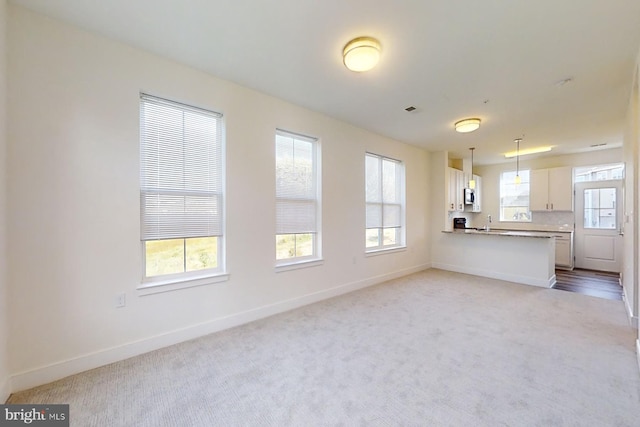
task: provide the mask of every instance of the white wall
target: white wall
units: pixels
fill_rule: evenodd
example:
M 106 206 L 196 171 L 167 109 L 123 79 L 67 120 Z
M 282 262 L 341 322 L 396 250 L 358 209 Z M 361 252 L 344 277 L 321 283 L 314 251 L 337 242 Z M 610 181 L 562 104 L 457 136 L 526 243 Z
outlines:
M 633 314 L 635 322 L 635 326 L 638 327 L 638 339 L 636 342 L 636 349 L 638 361 L 640 366 L 640 286 L 639 272 L 640 268 L 638 258 L 640 251 L 640 227 L 635 225 L 640 221 L 640 202 L 637 195 L 640 190 L 640 51 L 639 51 L 636 62 L 633 90 L 631 97 L 631 114 L 628 116 L 632 130 L 630 140 L 625 139 L 625 144 L 630 143 L 635 147 L 633 163 L 634 163 L 635 177 L 632 187 L 634 192 L 634 210 L 631 216 L 634 226 L 633 239 L 633 253 L 627 255 L 634 273 L 633 280 L 628 280 L 625 284 L 625 289 L 631 287 L 634 293 L 632 297 L 627 298 L 635 303 Z
M 636 70 L 627 113 L 624 143 L 624 156 L 626 160 L 625 191 L 625 233 L 623 239 L 625 257 L 623 265 L 623 274 L 622 281 L 624 289 L 626 307 L 634 325 L 638 327 L 638 313 L 640 302 L 638 298 L 638 263 L 637 259 L 638 249 L 638 235 L 640 231 L 636 226 L 638 219 L 638 199 L 637 194 L 640 187 L 639 180 L 639 157 L 640 134 L 639 125 L 640 121 L 639 90 L 638 74 Z
M 0 0 L 0 403 L 4 402 L 8 397 L 10 391 L 9 378 L 8 345 L 8 305 L 7 301 L 8 291 L 6 254 L 7 240 L 6 217 L 6 133 L 6 29 L 6 0 Z
M 448 183 L 447 179 L 448 173 L 447 169 L 448 165 L 448 152 L 435 152 L 431 154 L 430 176 L 429 178 L 431 185 L 431 201 L 430 210 L 433 221 L 430 228 L 433 230 L 432 245 L 432 253 L 436 248 L 433 244 L 438 237 L 440 232 L 445 229 L 446 223 L 448 219 L 448 213 L 446 209 L 448 200 Z
M 10 282 L 11 347 L 10 364 L 16 390 L 128 356 L 428 267 L 430 256 L 428 244 L 429 154 L 424 150 L 402 144 L 156 56 L 76 29 L 10 4 L 9 73 L 9 178 Z M 223 283 L 140 297 L 135 290 L 141 275 L 141 252 L 139 237 L 138 92 L 142 91 L 223 112 L 226 124 L 227 162 L 227 257 L 230 280 Z M 323 166 L 323 266 L 274 273 L 274 134 L 276 127 L 321 138 Z M 407 251 L 372 257 L 364 256 L 364 151 L 372 151 L 405 161 L 407 180 Z M 114 298 L 118 292 L 126 292 L 127 307 L 114 309 Z

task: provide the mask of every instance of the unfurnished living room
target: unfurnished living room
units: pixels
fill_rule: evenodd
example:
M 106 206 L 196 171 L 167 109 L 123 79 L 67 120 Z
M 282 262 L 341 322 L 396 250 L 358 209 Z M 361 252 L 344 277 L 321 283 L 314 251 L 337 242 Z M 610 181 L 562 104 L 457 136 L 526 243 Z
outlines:
M 0 425 L 143 426 L 636 426 L 640 424 L 639 305 L 640 221 L 640 4 L 637 0 L 487 1 L 330 1 L 63 0 L 0 0 Z

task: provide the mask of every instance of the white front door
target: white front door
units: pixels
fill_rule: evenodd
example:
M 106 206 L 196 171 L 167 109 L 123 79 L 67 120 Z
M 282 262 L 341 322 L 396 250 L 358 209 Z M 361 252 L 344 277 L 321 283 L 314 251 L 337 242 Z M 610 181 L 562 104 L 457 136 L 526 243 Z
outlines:
M 580 268 L 612 272 L 620 272 L 622 256 L 622 180 L 617 180 L 581 182 L 575 184 L 575 267 Z

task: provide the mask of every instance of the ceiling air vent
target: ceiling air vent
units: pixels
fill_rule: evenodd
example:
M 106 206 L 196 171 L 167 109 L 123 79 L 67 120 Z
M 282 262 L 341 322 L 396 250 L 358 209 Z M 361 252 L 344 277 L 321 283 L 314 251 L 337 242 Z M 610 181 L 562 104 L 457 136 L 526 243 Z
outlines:
M 405 111 L 410 112 L 411 112 L 417 109 L 415 108 L 417 107 L 411 106 L 407 107 L 406 106 Z

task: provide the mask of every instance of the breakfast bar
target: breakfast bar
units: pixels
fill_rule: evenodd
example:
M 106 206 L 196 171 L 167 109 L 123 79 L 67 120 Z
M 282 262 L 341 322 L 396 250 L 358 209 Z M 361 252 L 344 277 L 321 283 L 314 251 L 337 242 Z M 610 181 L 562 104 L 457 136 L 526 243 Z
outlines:
M 443 231 L 439 237 L 437 246 L 433 256 L 433 267 L 453 271 L 514 282 L 529 285 L 550 288 L 555 284 L 555 236 L 544 233 L 521 231 L 491 230 L 491 231 L 464 229 L 463 230 Z

